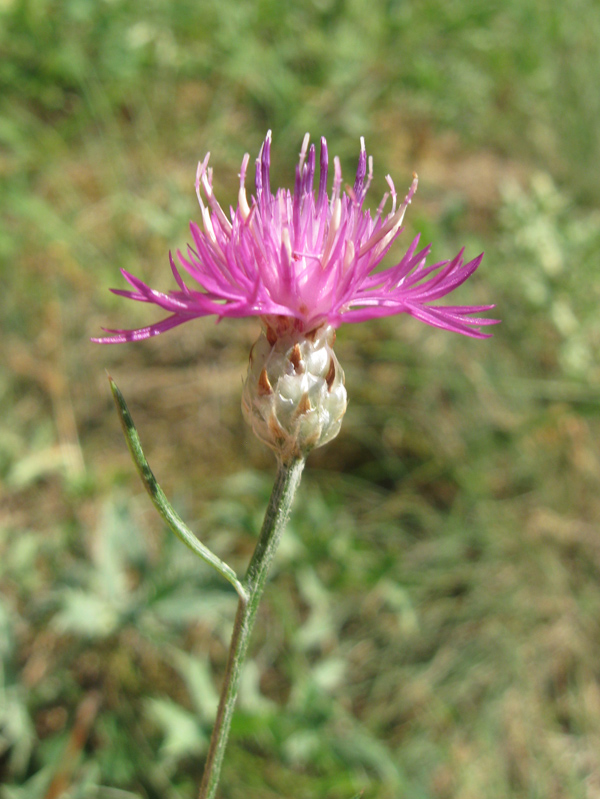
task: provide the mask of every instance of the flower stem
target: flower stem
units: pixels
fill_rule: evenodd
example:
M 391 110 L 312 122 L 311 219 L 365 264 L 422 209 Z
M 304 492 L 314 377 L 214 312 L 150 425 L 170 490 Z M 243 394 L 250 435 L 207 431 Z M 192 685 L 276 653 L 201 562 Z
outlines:
M 247 652 L 250 637 L 269 569 L 289 516 L 295 492 L 300 482 L 305 460 L 301 458 L 295 458 L 285 464 L 279 464 L 277 477 L 269 502 L 258 542 L 242 584 L 245 596 L 240 594 L 220 701 L 214 726 L 199 794 L 199 799 L 213 799 L 216 793 L 223 759 L 240 682 L 242 666 Z

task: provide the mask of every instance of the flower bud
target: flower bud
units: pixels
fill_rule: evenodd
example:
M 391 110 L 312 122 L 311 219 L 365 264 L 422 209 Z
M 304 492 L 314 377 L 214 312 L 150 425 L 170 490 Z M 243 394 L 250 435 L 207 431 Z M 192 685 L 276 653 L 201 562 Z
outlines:
M 334 328 L 325 324 L 307 334 L 297 330 L 291 325 L 283 325 L 277 333 L 268 325 L 251 350 L 248 371 L 242 395 L 242 408 L 246 419 L 258 437 L 275 451 L 278 458 L 284 463 L 295 457 L 304 457 L 313 449 L 330 441 L 338 434 L 347 405 L 347 396 L 344 384 L 344 373 L 332 349 L 335 336 Z

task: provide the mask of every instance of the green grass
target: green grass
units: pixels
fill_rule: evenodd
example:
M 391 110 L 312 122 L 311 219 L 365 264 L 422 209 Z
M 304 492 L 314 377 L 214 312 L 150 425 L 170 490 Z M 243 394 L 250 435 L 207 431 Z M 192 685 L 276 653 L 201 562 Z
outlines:
M 196 161 L 210 148 L 220 198 L 234 203 L 239 162 L 273 128 L 273 181 L 288 186 L 304 131 L 325 136 L 351 176 L 361 134 L 375 159 L 374 198 L 383 192 L 388 171 L 401 191 L 415 169 L 422 180 L 404 235 L 420 230 L 441 259 L 465 244 L 469 255 L 487 251 L 481 270 L 461 291 L 460 301 L 496 302 L 503 322 L 488 343 L 462 339 L 403 318 L 341 328 L 335 350 L 346 372 L 350 405 L 340 438 L 311 457 L 299 501 L 266 593 L 223 776 L 223 799 L 350 799 L 364 790 L 364 799 L 592 799 L 600 789 L 600 620 L 599 301 L 600 218 L 598 212 L 600 15 L 593 0 L 480 2 L 331 2 L 177 2 L 6 0 L 0 4 L 0 237 L 2 342 L 0 456 L 0 799 L 192 799 L 201 774 L 236 596 L 163 529 L 130 463 L 104 373 L 108 367 L 127 398 L 151 465 L 184 519 L 240 572 L 251 553 L 274 474 L 273 462 L 244 426 L 239 407 L 242 379 L 256 322 L 194 323 L 145 344 L 106 349 L 88 343 L 101 326 L 143 325 L 156 316 L 109 294 L 123 266 L 165 289 L 170 286 L 166 252 L 186 243 L 188 219 L 197 215 L 193 185 Z

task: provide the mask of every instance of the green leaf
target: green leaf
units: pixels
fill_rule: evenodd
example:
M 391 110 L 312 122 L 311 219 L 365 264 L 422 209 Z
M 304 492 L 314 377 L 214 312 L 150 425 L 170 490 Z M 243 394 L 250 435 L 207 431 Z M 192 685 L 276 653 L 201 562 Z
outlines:
M 173 659 L 175 666 L 184 680 L 194 706 L 202 720 L 212 723 L 216 715 L 219 699 L 218 693 L 215 688 L 213 678 L 207 660 L 192 656 L 181 650 L 173 649 Z
M 79 635 L 90 638 L 103 638 L 112 634 L 119 625 L 119 614 L 115 605 L 108 600 L 104 598 L 80 589 L 73 589 L 67 588 L 62 595 L 62 608 L 53 619 L 53 626 L 60 631 Z
M 227 580 L 232 584 L 241 598 L 246 600 L 246 592 L 234 571 L 196 538 L 172 507 L 156 480 L 143 453 L 140 440 L 124 398 L 113 379 L 109 376 L 109 382 L 130 452 L 146 489 L 153 503 L 164 520 L 174 534 L 191 550 L 220 573 Z
M 46 767 L 35 774 L 21 786 L 4 786 L 1 790 L 0 795 L 0 799 L 43 799 L 53 774 L 53 767 Z
M 149 699 L 146 705 L 148 715 L 161 729 L 164 735 L 164 739 L 161 748 L 161 756 L 168 764 L 175 764 L 184 757 L 201 754 L 206 750 L 207 740 L 195 716 L 169 699 Z

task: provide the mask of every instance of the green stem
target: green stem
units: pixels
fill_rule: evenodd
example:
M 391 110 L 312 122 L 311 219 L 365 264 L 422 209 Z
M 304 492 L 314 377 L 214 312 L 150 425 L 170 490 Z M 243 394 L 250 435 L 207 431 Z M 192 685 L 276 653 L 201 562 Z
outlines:
M 198 799 L 213 799 L 216 793 L 223 759 L 240 682 L 242 666 L 247 652 L 250 637 L 269 569 L 289 516 L 294 496 L 300 482 L 305 461 L 301 457 L 286 464 L 280 464 L 258 542 L 242 584 L 245 596 L 240 595 L 222 691 Z
M 159 485 L 143 453 L 139 437 L 123 396 L 109 374 L 109 381 L 131 455 L 153 503 L 168 526 L 181 541 L 232 584 L 239 595 L 239 600 L 222 691 L 200 791 L 199 799 L 211 799 L 215 796 L 239 687 L 242 667 L 248 647 L 249 640 L 270 566 L 289 516 L 294 496 L 300 481 L 305 462 L 304 458 L 295 458 L 285 464 L 279 464 L 278 473 L 266 513 L 259 539 L 244 579 L 240 581 L 234 571 L 194 536 L 170 504 Z

